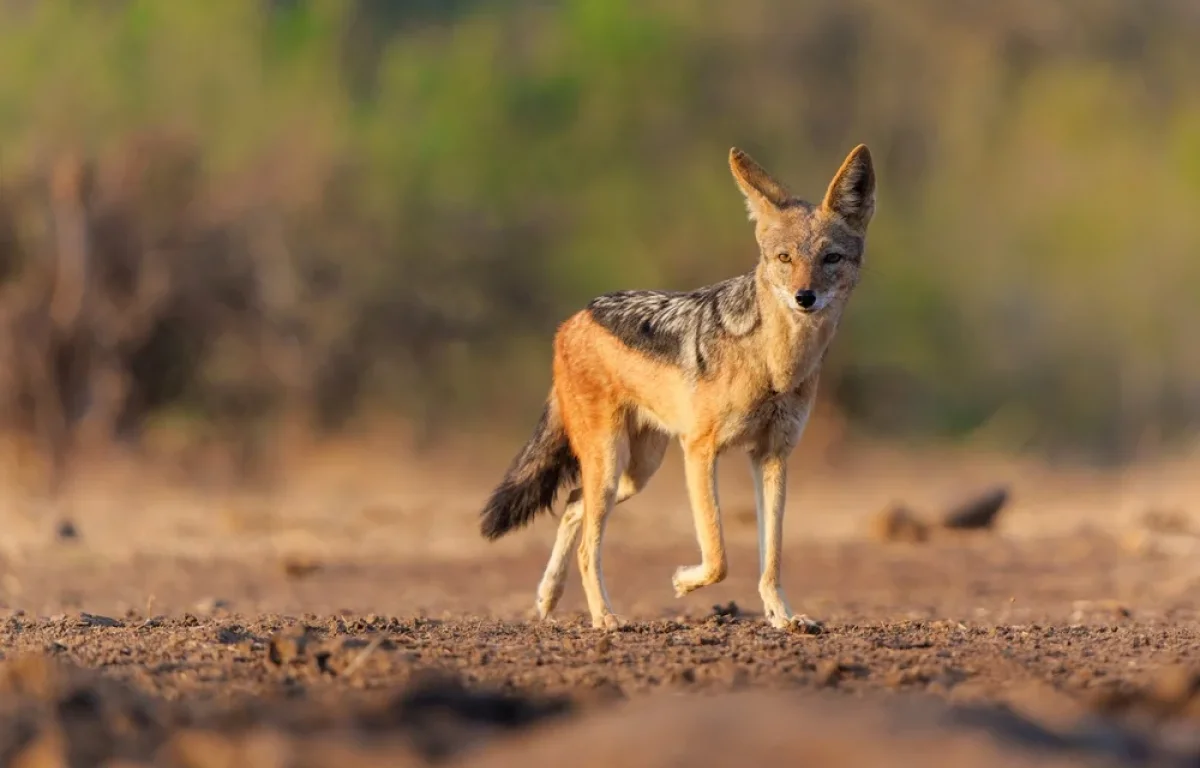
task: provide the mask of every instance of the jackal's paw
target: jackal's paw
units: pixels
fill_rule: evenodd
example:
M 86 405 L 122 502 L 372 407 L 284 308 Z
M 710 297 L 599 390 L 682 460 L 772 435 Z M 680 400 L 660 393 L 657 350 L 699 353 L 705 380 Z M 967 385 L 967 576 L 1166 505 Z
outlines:
M 679 599 L 694 589 L 691 583 L 684 579 L 684 575 L 688 569 L 684 567 L 678 567 L 672 577 L 672 584 L 674 589 L 675 597 Z
M 675 596 L 679 598 L 697 589 L 720 581 L 724 577 L 706 573 L 703 565 L 695 566 L 679 566 L 673 574 L 672 582 L 675 592 Z
M 768 622 L 775 628 L 808 635 L 816 635 L 824 632 L 824 624 L 805 615 L 789 616 L 778 613 L 769 613 L 767 617 Z
M 562 595 L 563 591 L 561 588 L 549 591 L 539 590 L 535 606 L 538 618 L 544 621 L 551 621 L 550 616 Z
M 592 619 L 593 628 L 608 631 L 618 631 L 625 623 L 624 619 L 614 614 L 609 613 L 598 616 L 593 616 Z

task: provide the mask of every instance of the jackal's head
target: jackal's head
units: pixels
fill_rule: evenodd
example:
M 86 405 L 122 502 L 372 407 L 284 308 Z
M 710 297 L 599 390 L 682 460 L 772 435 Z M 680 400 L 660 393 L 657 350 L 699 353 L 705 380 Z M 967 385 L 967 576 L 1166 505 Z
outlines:
M 760 250 L 759 274 L 776 297 L 792 310 L 801 313 L 816 313 L 835 302 L 847 298 L 858 282 L 864 256 L 867 228 L 874 211 L 875 197 L 875 177 L 871 154 L 866 146 L 861 144 L 850 152 L 831 182 L 821 203 L 815 205 L 796 198 L 747 154 L 736 148 L 731 149 L 729 160 L 733 175 L 744 196 Z

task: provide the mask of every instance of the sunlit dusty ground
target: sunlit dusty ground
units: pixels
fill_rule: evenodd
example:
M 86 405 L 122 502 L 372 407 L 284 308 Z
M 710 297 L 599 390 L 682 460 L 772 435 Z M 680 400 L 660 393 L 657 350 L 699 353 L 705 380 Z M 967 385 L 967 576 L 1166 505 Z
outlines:
M 1148 750 L 1188 757 L 1200 740 L 1189 670 L 1200 667 L 1200 539 L 1192 534 L 1196 461 L 1117 473 L 1069 473 L 1010 462 L 853 447 L 831 462 L 800 454 L 792 464 L 783 581 L 795 608 L 825 621 L 825 633 L 814 637 L 773 631 L 759 620 L 752 498 L 743 458 L 730 455 L 722 466 L 720 486 L 731 558 L 730 579 L 678 601 L 669 574 L 698 557 L 675 455 L 643 495 L 616 511 L 605 544 L 606 578 L 616 610 L 631 620 L 626 630 L 607 637 L 587 626 L 577 573 L 572 572 L 556 626 L 532 623 L 528 614 L 556 523 L 550 516 L 492 546 L 477 536 L 475 512 L 509 457 L 481 446 L 418 458 L 394 444 L 327 452 L 293 471 L 275 494 L 236 493 L 149 481 L 148 473 L 112 467 L 84 478 L 57 505 L 35 504 L 14 492 L 1 517 L 4 683 L 21 696 L 41 729 L 12 725 L 0 749 L 88 749 L 87 765 L 107 755 L 178 765 L 246 765 L 237 748 L 262 749 L 257 764 L 334 764 L 371 754 L 386 764 L 453 751 L 457 760 L 493 764 L 555 764 L 587 754 L 590 764 L 726 764 L 807 757 L 846 766 L 906 754 L 917 764 L 986 765 L 1098 756 L 1131 759 Z M 949 505 L 999 483 L 1013 494 L 992 529 L 967 533 L 937 532 L 923 542 L 879 540 L 876 515 L 896 501 L 933 523 Z M 471 693 L 497 690 L 529 697 L 528 729 L 516 703 L 463 703 Z M 429 670 L 453 675 L 465 692 L 419 688 Z M 439 726 L 421 718 L 433 690 L 441 690 Z M 495 736 L 499 722 L 521 731 L 513 740 Z

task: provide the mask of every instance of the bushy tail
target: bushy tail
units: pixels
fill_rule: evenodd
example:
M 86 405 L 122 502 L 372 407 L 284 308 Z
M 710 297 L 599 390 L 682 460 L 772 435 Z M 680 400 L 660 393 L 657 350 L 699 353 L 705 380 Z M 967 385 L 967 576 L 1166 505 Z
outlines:
M 542 510 L 551 508 L 559 489 L 564 485 L 575 482 L 579 475 L 579 461 L 570 446 L 553 394 L 545 407 L 531 437 L 511 464 L 504 478 L 491 494 L 481 514 L 480 532 L 487 540 L 494 540 L 512 530 L 526 525 Z

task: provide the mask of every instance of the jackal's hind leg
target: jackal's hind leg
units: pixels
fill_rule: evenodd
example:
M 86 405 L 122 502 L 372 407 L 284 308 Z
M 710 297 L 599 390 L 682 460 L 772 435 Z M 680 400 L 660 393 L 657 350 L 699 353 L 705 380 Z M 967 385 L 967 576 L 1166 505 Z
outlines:
M 571 550 L 578 546 L 583 514 L 582 489 L 574 489 L 570 495 L 558 529 L 552 551 L 537 592 L 536 608 L 540 619 L 546 620 L 557 605 L 563 593 L 569 563 L 568 555 Z M 667 443 L 666 436 L 653 432 L 644 432 L 631 439 L 629 465 L 619 481 L 614 507 L 631 498 L 644 488 L 661 464 Z

